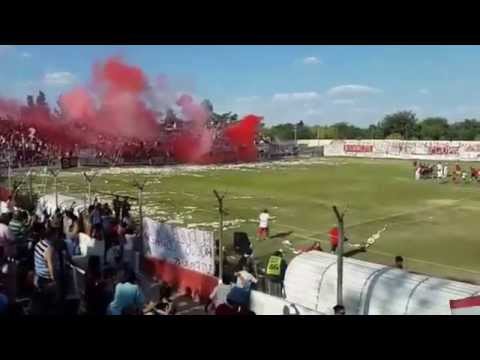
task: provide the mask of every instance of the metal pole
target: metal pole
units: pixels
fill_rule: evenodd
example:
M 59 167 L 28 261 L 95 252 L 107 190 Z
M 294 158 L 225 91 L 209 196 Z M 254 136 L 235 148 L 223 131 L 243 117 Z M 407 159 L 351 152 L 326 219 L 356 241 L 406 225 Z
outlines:
M 219 278 L 223 280 L 223 226 L 224 214 L 223 203 L 224 195 L 220 196 L 216 190 L 213 190 L 214 193 L 218 201 L 219 205 L 219 247 L 218 245 L 219 251 Z
M 336 206 L 333 206 L 333 209 L 337 218 L 338 225 L 339 231 L 339 236 L 337 250 L 336 249 L 337 255 L 337 305 L 343 306 L 343 271 L 344 237 L 344 225 L 343 220 L 344 214 L 340 214 Z
M 58 196 L 57 181 L 57 177 L 58 176 L 54 175 L 54 185 L 55 197 L 55 201 L 56 209 L 58 209 Z
M 219 225 L 220 229 L 219 238 L 219 278 L 223 280 L 223 242 L 224 244 L 223 237 L 224 233 L 223 228 L 223 220 L 224 216 L 223 209 L 223 197 L 220 202 L 220 208 L 219 206 L 220 216 L 220 220 Z
M 12 190 L 12 177 L 11 160 L 11 153 L 9 153 L 8 156 L 8 185 L 11 192 Z
M 29 199 L 31 204 L 33 204 L 33 193 L 32 176 L 31 172 L 30 170 L 28 174 L 29 178 Z
M 139 190 L 138 198 L 139 204 L 140 228 L 140 254 L 144 255 L 143 254 L 144 247 L 143 232 L 143 185 Z
M 137 187 L 138 191 L 138 196 L 139 212 L 140 222 L 139 226 L 140 232 L 140 242 L 139 249 L 140 257 L 138 263 L 137 261 L 137 265 L 140 269 L 140 265 L 139 263 L 143 257 L 144 255 L 144 240 L 143 235 L 144 231 L 143 224 L 143 193 L 145 185 L 147 181 L 145 180 L 141 185 L 138 181 L 134 180 L 134 186 Z
M 90 207 L 91 204 L 91 181 L 88 181 L 88 203 Z

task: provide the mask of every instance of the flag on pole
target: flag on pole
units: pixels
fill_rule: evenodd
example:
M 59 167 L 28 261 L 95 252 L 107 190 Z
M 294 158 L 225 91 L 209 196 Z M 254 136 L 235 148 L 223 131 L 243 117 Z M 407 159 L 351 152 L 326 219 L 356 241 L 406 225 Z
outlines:
M 480 315 L 480 296 L 474 296 L 466 298 L 455 300 L 450 300 L 450 306 L 452 315 Z

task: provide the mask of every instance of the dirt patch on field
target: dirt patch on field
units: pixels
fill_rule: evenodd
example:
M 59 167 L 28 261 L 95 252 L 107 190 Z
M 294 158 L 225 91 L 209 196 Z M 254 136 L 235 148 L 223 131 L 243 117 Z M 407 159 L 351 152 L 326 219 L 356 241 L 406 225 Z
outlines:
M 460 200 L 454 199 L 433 199 L 429 200 L 426 200 L 427 205 L 430 206 L 449 206 L 454 205 L 459 202 L 460 202 Z
M 287 167 L 296 166 L 324 165 L 331 166 L 346 165 L 346 161 L 324 158 L 314 158 L 310 159 L 282 160 L 267 162 L 246 163 L 234 164 L 212 165 L 182 165 L 155 167 L 156 166 L 144 167 L 130 167 L 108 168 L 98 170 L 99 176 L 106 175 L 134 174 L 153 175 L 157 175 L 161 177 L 190 174 L 214 170 L 224 170 L 253 171 L 263 169 L 282 169 Z M 68 171 L 59 173 L 61 177 L 78 176 L 79 171 Z M 192 176 L 202 177 L 205 175 L 193 175 Z M 156 181 L 160 181 L 158 178 Z

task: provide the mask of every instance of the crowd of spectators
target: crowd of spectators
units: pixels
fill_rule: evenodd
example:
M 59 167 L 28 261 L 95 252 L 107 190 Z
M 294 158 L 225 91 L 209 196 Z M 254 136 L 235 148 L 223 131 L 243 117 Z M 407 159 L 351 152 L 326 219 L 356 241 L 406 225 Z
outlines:
M 11 167 L 20 167 L 40 165 L 45 165 L 54 160 L 60 160 L 64 158 L 77 157 L 86 151 L 95 158 L 106 160 L 112 163 L 117 163 L 121 160 L 127 162 L 150 161 L 161 158 L 165 163 L 174 160 L 174 144 L 178 144 L 177 137 L 188 135 L 188 129 L 168 128 L 165 124 L 159 127 L 163 127 L 162 136 L 150 139 L 143 139 L 136 137 L 123 136 L 105 132 L 101 132 L 83 123 L 62 123 L 54 124 L 55 130 L 53 131 L 47 126 L 17 121 L 9 117 L 0 119 L 0 165 L 6 166 L 10 160 Z M 213 153 L 227 153 L 233 150 L 228 140 L 222 136 L 222 132 L 226 125 L 220 122 L 213 127 L 214 133 Z M 258 146 L 265 143 L 258 138 L 256 142 Z
M 154 285 L 153 296 L 151 292 L 146 295 L 138 282 L 137 276 L 126 260 L 124 248 L 138 237 L 136 226 L 130 213 L 130 205 L 127 198 L 116 196 L 111 203 L 102 203 L 96 199 L 85 211 L 75 215 L 73 209 L 57 209 L 52 215 L 38 210 L 32 214 L 10 206 L 8 212 L 0 215 L 0 312 L 20 314 L 76 314 L 81 313 L 99 315 L 172 315 L 177 313 L 177 289 L 157 281 Z M 267 292 L 275 296 L 283 297 L 283 281 L 287 265 L 280 250 L 276 252 L 266 261 L 265 269 L 258 269 L 251 242 L 246 249 L 240 251 L 238 261 L 226 270 L 222 279 L 212 293 L 204 309 L 206 314 L 225 315 L 254 315 L 249 308 L 250 292 L 260 287 L 260 278 L 264 279 Z M 104 256 L 89 256 L 85 269 L 82 301 L 69 299 L 69 295 L 75 287 L 72 274 L 79 268 L 77 257 L 81 255 L 79 237 L 81 232 L 104 244 Z
M 71 311 L 78 313 L 79 305 L 68 299 L 76 285 L 73 281 L 73 271 L 77 271 L 76 257 L 80 255 L 79 242 L 79 232 L 91 233 L 96 239 L 105 243 L 105 252 L 102 263 L 100 257 L 89 257 L 86 271 L 85 284 L 85 301 L 84 312 L 98 314 L 114 314 L 122 310 L 122 302 L 128 294 L 128 285 L 135 282 L 131 269 L 126 265 L 123 248 L 127 242 L 132 242 L 135 237 L 135 225 L 130 216 L 130 206 L 126 199 L 122 202 L 118 197 L 113 202 L 114 212 L 107 203 L 102 205 L 97 201 L 84 212 L 76 216 L 72 209 L 57 210 L 54 214 L 49 214 L 45 211 L 31 214 L 19 209 L 0 215 L 0 290 L 2 304 L 6 300 L 9 306 L 0 307 L 5 312 L 37 314 L 67 314 Z M 21 306 L 20 298 L 25 300 L 26 306 Z
M 10 161 L 12 166 L 26 166 L 30 164 L 37 163 L 47 162 L 51 159 L 62 157 L 61 146 L 39 136 L 36 129 L 8 118 L 9 119 L 0 119 L 0 163 L 7 163 Z

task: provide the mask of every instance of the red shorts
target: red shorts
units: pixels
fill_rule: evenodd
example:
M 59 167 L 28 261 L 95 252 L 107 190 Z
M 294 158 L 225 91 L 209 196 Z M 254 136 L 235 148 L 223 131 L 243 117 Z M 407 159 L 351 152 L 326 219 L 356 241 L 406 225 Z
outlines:
M 260 237 L 268 237 L 269 235 L 269 228 L 263 228 L 259 227 L 257 230 L 257 236 Z

